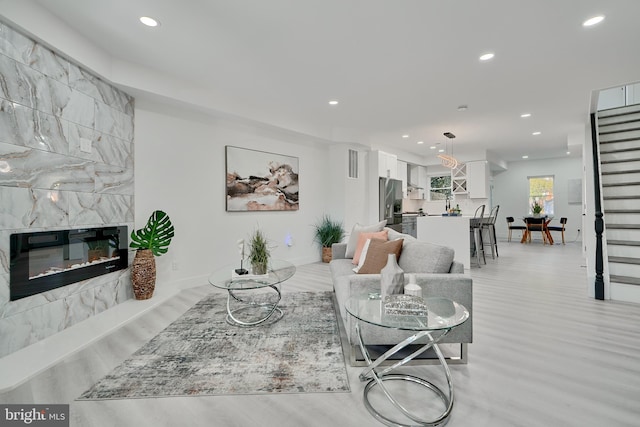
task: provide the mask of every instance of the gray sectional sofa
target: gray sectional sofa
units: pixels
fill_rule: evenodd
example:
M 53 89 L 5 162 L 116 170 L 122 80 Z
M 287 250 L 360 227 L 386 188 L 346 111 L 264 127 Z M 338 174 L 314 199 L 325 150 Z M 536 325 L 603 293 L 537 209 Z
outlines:
M 402 252 L 397 264 L 404 270 L 406 284 L 408 279 L 408 274 L 415 274 L 417 284 L 421 286 L 423 297 L 445 297 L 462 304 L 472 313 L 472 278 L 464 272 L 463 264 L 454 260 L 454 252 L 452 248 L 419 241 L 411 236 L 387 228 L 389 240 L 404 239 Z M 362 365 L 362 359 L 355 330 L 355 320 L 346 312 L 345 305 L 350 295 L 367 295 L 372 292 L 380 292 L 380 274 L 357 274 L 353 272 L 352 258 L 346 258 L 347 243 L 340 243 L 332 245 L 332 259 L 330 266 L 336 299 L 350 345 L 350 361 L 352 365 Z M 369 324 L 360 324 L 363 340 L 367 346 L 378 349 L 393 346 L 412 334 L 410 332 L 380 327 Z M 467 363 L 467 344 L 472 343 L 472 329 L 473 315 L 468 320 L 445 336 L 440 343 L 460 343 L 459 356 L 450 358 L 449 363 Z

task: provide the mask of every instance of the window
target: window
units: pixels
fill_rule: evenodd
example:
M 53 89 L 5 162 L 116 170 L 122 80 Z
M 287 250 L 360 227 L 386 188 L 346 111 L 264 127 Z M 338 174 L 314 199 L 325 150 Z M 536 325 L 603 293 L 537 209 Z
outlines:
M 546 215 L 554 215 L 554 191 L 553 186 L 554 180 L 554 176 L 539 176 L 535 177 L 529 177 L 529 204 L 528 213 L 534 213 L 533 208 L 534 204 L 539 204 L 542 208 L 541 214 Z
M 450 199 L 452 194 L 451 187 L 451 175 L 434 176 L 431 176 L 430 179 L 429 200 L 443 200 Z

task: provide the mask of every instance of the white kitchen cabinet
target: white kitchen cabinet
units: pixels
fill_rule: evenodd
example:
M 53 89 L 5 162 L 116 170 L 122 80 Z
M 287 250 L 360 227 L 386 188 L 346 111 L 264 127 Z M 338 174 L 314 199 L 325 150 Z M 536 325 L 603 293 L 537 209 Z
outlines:
M 408 193 L 407 190 L 407 180 L 408 166 L 407 162 L 402 161 L 398 160 L 397 163 L 397 176 L 402 182 L 402 188 L 403 198 L 406 198 Z
M 392 154 L 381 151 L 378 151 L 378 173 L 379 177 L 386 177 L 396 179 L 398 178 L 398 164 L 397 156 Z
M 489 198 L 489 167 L 487 161 L 480 161 L 466 162 L 467 189 L 469 198 Z

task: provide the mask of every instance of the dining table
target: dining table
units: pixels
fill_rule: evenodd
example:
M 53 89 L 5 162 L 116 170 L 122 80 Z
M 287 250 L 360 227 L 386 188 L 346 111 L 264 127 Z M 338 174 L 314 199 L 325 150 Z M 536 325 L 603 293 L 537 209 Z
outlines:
M 548 224 L 553 220 L 553 216 L 545 216 L 542 225 L 542 231 L 546 237 L 550 245 L 554 244 L 553 238 L 548 228 Z M 525 229 L 522 236 L 521 243 L 526 243 L 529 238 L 529 230 Z M 539 218 L 540 217 L 526 216 L 521 219 L 526 224 L 529 219 Z

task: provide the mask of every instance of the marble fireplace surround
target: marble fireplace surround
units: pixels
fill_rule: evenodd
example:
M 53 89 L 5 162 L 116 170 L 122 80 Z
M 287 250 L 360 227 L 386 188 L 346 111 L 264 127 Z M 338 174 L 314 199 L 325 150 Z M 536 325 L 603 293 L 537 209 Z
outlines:
M 133 298 L 128 268 L 15 301 L 9 301 L 9 287 L 10 233 L 97 227 L 108 225 L 127 225 L 131 231 L 134 222 L 134 99 L 130 96 L 67 58 L 0 21 L 0 330 L 0 358 L 16 352 Z

